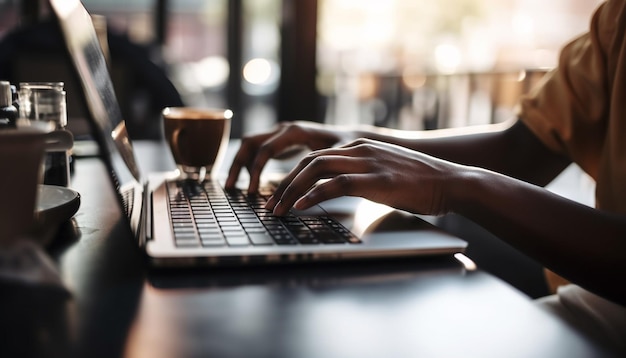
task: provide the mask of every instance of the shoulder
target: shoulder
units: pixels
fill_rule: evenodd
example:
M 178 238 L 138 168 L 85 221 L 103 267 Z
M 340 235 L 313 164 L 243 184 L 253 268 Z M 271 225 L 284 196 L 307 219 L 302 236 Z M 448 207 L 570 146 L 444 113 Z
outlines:
M 591 22 L 590 31 L 593 38 L 601 43 L 605 47 L 610 48 L 612 44 L 617 43 L 622 44 L 624 31 L 626 28 L 626 1 L 620 0 L 609 0 L 609 1 L 602 3 L 595 12 Z

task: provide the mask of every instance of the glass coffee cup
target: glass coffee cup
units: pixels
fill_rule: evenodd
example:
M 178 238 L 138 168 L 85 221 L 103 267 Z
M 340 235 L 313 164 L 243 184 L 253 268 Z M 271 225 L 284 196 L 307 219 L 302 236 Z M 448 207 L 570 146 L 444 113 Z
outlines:
M 162 112 L 165 137 L 182 178 L 201 181 L 208 177 L 215 176 L 223 157 L 229 140 L 231 123 L 233 112 L 227 109 L 180 107 L 167 107 Z

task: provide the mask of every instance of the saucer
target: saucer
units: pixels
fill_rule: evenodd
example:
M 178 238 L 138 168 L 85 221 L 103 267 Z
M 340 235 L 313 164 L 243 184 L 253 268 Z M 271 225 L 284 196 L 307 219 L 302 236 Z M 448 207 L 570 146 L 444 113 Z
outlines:
M 53 237 L 60 225 L 70 219 L 78 210 L 80 206 L 80 194 L 74 190 L 60 186 L 46 185 L 39 185 L 36 213 L 36 220 L 35 237 L 38 237 L 43 245 L 47 245 Z

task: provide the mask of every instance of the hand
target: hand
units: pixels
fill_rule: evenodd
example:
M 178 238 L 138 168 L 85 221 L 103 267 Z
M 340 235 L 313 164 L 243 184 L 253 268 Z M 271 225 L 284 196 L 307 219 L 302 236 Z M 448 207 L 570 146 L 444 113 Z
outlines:
M 232 163 L 225 185 L 226 189 L 234 187 L 242 168 L 246 167 L 250 174 L 250 181 L 248 191 L 252 193 L 257 192 L 261 173 L 268 160 L 272 158 L 284 158 L 290 153 L 297 153 L 296 149 L 302 149 L 306 147 L 312 150 L 317 150 L 330 147 L 339 143 L 346 143 L 354 137 L 351 132 L 334 127 L 310 122 L 293 122 L 281 124 L 273 131 L 266 133 L 243 138 L 239 149 Z
M 360 139 L 341 147 L 321 150 L 313 152 L 304 158 L 289 174 L 278 187 L 274 195 L 265 206 L 278 215 L 285 215 L 293 205 L 296 209 L 305 209 L 323 201 L 342 196 L 358 196 L 403 210 L 421 214 L 436 215 L 446 213 L 449 209 L 446 204 L 447 186 L 464 171 L 471 170 L 466 167 L 432 157 L 425 154 L 392 144 L 365 139 Z M 330 180 L 316 185 L 321 178 Z

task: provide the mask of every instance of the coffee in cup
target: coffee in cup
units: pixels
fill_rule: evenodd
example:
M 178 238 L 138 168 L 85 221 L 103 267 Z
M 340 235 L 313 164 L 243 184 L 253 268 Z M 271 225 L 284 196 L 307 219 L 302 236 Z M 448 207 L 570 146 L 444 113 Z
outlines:
M 232 111 L 225 109 L 212 109 L 185 107 L 167 107 L 162 111 L 165 137 L 170 147 L 175 162 L 184 178 L 202 181 L 207 176 L 215 175 L 226 149 L 230 134 L 230 121 L 233 115 Z

